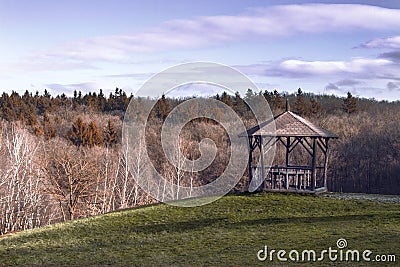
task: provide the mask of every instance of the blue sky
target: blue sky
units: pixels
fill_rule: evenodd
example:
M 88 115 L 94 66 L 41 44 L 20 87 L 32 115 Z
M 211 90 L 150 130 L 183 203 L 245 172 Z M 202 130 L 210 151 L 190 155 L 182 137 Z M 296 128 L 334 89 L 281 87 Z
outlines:
M 118 87 L 133 93 L 153 74 L 177 64 L 194 61 L 210 61 L 231 66 L 246 74 L 262 89 L 294 92 L 299 87 L 308 92 L 344 95 L 348 91 L 361 97 L 394 100 L 400 99 L 400 1 L 230 1 L 225 0 L 217 1 L 150 0 L 144 1 L 61 1 L 34 1 L 0 0 L 0 91 L 22 91 L 26 90 L 43 92 L 46 87 L 52 94 L 63 93 L 70 95 L 75 90 L 96 91 L 100 88 L 108 92 Z

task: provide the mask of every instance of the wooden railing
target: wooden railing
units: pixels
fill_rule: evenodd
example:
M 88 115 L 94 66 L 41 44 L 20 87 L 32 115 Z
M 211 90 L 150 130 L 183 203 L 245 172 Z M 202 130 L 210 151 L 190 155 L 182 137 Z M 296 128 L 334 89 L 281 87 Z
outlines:
M 311 182 L 312 168 L 308 166 L 282 166 L 276 165 L 266 167 L 264 172 L 266 176 L 264 179 L 265 182 L 264 187 L 266 189 L 274 189 L 287 190 L 291 189 L 298 190 L 311 190 L 312 186 Z M 262 175 L 261 174 L 261 166 L 252 166 L 253 176 L 256 179 L 260 179 Z M 324 168 L 322 167 L 316 167 L 317 170 Z M 314 188 L 317 189 L 317 188 L 314 184 Z

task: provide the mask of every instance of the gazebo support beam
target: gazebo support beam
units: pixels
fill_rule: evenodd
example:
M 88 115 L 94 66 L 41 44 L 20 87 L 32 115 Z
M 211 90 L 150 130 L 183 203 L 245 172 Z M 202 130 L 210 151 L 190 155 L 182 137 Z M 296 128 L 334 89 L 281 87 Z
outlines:
M 316 138 L 313 138 L 313 142 L 312 149 L 313 147 L 312 158 L 312 164 L 311 181 L 311 190 L 314 191 L 315 191 L 316 181 L 316 162 L 317 146 L 317 142 Z
M 259 136 L 259 147 L 260 151 L 261 169 L 262 183 L 260 187 L 262 191 L 263 188 L 264 190 L 265 184 L 265 168 L 264 155 L 264 151 L 263 140 L 262 136 Z
M 289 176 L 288 169 L 290 162 L 289 163 L 290 157 L 290 137 L 288 137 L 290 136 L 286 137 L 286 146 L 285 144 L 286 150 L 286 170 L 285 185 L 286 189 L 289 189 Z
M 324 155 L 325 153 L 324 162 L 324 171 L 323 175 L 324 183 L 324 189 L 327 190 L 327 168 L 328 164 L 329 150 L 329 138 L 326 138 L 325 141 L 325 145 L 326 149 Z
M 252 168 L 252 164 L 253 150 L 254 150 L 253 145 L 253 139 L 252 141 L 253 137 L 251 136 L 248 137 L 249 141 L 249 145 L 250 149 L 249 153 L 248 166 L 249 183 L 250 185 L 250 183 L 253 178 Z
M 296 138 L 299 142 L 297 143 L 300 143 L 306 150 L 310 155 L 311 157 L 312 155 L 312 147 L 308 142 L 306 138 L 300 137 L 296 137 Z M 308 145 L 310 146 L 308 148 L 305 143 L 302 141 L 305 140 L 307 144 Z M 294 146 L 292 150 L 295 148 Z
M 324 144 L 322 139 L 320 138 L 319 137 L 317 143 L 320 148 L 323 152 L 325 154 L 327 149 L 325 144 Z
M 296 140 L 292 143 L 291 143 L 290 147 L 289 152 L 292 152 L 299 143 L 299 140 L 298 139 L 294 139 Z

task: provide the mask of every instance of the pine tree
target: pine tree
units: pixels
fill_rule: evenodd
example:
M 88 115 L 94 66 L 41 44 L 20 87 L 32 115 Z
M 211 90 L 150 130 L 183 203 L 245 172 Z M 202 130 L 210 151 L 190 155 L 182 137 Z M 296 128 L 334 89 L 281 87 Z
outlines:
M 109 119 L 105 128 L 103 132 L 104 136 L 104 142 L 106 145 L 107 146 L 112 146 L 112 145 L 117 143 L 117 139 L 118 135 L 114 125 L 111 119 Z
M 89 138 L 88 143 L 89 147 L 90 146 L 96 145 L 99 146 L 103 145 L 103 139 L 102 134 L 97 125 L 94 121 L 91 121 L 88 126 L 88 134 L 87 134 Z
M 301 116 L 309 115 L 309 109 L 304 99 L 304 95 L 300 87 L 298 90 L 296 96 L 296 101 L 294 104 L 294 108 L 296 113 Z
M 255 95 L 252 89 L 250 88 L 248 88 L 246 93 L 245 96 L 246 99 L 250 99 Z
M 273 101 L 273 93 L 268 91 L 269 90 L 265 90 L 263 93 L 263 95 L 267 102 L 271 105 Z
M 97 100 L 98 105 L 98 109 L 100 112 L 104 112 L 106 105 L 106 99 L 103 93 L 103 91 L 101 88 L 100 91 L 98 95 L 98 102 Z
M 315 98 L 311 98 L 310 101 L 310 114 L 314 116 L 319 116 L 322 111 L 322 109 L 321 105 L 317 102 Z
M 228 93 L 224 91 L 221 96 L 221 101 L 227 105 L 228 106 L 232 108 L 233 107 L 233 103 L 230 95 L 226 94 Z
M 87 128 L 88 128 L 87 124 L 83 122 L 83 121 L 79 116 L 76 121 L 73 124 L 71 128 L 68 132 L 66 136 L 67 140 L 71 142 L 73 144 L 79 147 L 80 146 L 86 146 L 88 143 L 88 132 Z
M 19 112 L 18 119 L 21 123 L 21 124 L 25 124 L 25 118 L 23 113 L 21 112 L 20 114 Z
M 44 137 L 48 140 L 56 136 L 55 135 L 56 131 L 52 122 L 48 114 L 46 112 L 44 115 L 43 121 L 43 125 Z
M 72 101 L 73 109 L 76 109 L 79 103 L 78 102 L 78 94 L 76 90 L 74 90 L 73 97 Z
M 349 114 L 356 113 L 357 113 L 359 109 L 358 110 L 357 100 L 354 98 L 350 92 L 347 93 L 347 98 L 344 99 L 342 107 L 345 112 Z
M 240 116 L 244 116 L 246 114 L 247 108 L 247 107 L 244 101 L 241 97 L 238 91 L 237 93 L 236 91 L 235 96 L 235 110 Z
M 36 136 L 41 137 L 45 136 L 44 135 L 44 133 L 42 125 L 37 124 L 34 128 L 34 132 Z
M 280 94 L 277 90 L 274 90 L 273 95 L 273 105 L 275 110 L 279 109 L 283 109 L 284 107 L 284 103 Z
M 164 93 L 161 98 L 157 103 L 157 105 L 158 117 L 162 119 L 163 120 L 165 120 L 168 115 L 170 111 L 170 106 L 167 99 L 166 100 Z

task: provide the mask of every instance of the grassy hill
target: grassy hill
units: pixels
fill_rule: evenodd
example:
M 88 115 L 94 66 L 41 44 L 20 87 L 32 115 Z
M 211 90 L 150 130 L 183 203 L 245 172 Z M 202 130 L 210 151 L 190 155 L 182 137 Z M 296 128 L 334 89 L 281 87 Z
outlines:
M 396 254 L 397 266 L 400 261 L 400 204 L 381 203 L 365 200 L 347 200 L 317 196 L 283 194 L 259 193 L 257 194 L 227 196 L 209 205 L 193 208 L 181 208 L 162 204 L 127 210 L 23 232 L 0 238 L 0 265 L 63 265 L 213 265 L 254 265 L 289 264 L 276 261 L 272 263 L 268 261 L 260 262 L 257 258 L 257 252 L 267 245 L 269 249 L 295 249 L 299 251 L 306 249 L 312 249 L 318 252 L 329 247 L 337 250 L 336 241 L 340 238 L 345 238 L 348 243 L 347 249 L 370 250 L 375 254 Z M 295 265 L 334 265 L 348 266 L 348 262 L 329 262 L 325 256 L 325 262 L 305 263 L 300 262 Z M 361 262 L 362 265 L 380 266 L 377 262 Z

